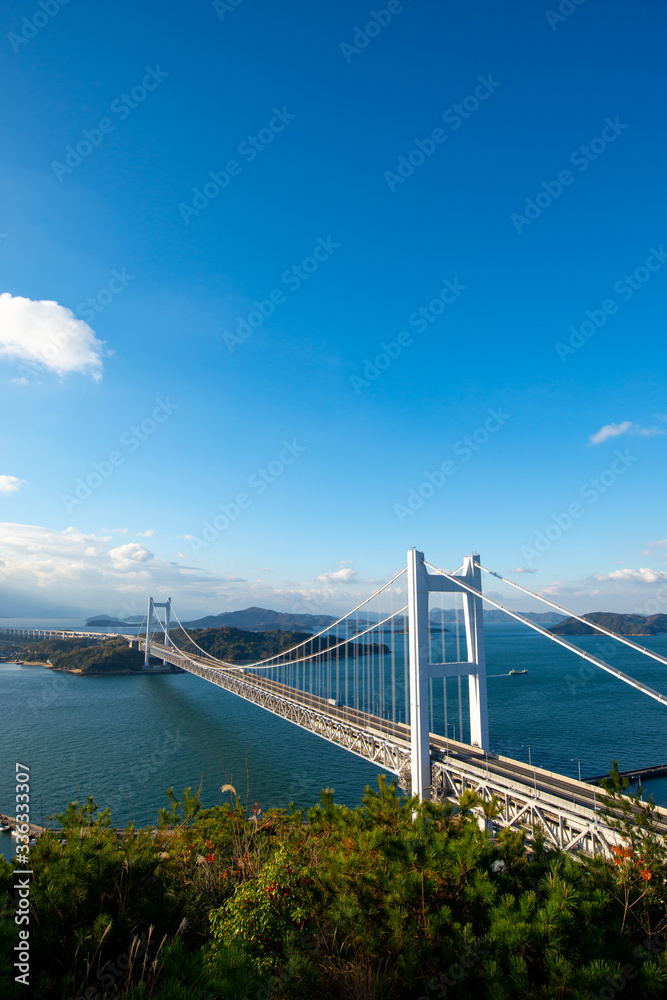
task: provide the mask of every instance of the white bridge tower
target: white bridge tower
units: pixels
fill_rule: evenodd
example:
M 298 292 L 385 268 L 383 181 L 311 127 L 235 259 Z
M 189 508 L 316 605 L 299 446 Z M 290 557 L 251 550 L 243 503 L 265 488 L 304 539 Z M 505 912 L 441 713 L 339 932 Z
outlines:
M 149 599 L 146 622 L 146 632 L 145 655 L 144 666 L 149 668 L 150 655 L 151 627 L 154 616 L 157 620 L 158 624 L 162 627 L 165 638 L 164 645 L 169 648 L 170 644 L 169 634 L 171 614 L 171 598 L 169 597 L 165 603 L 156 603 L 151 596 Z M 165 620 L 163 624 L 155 610 L 157 608 L 165 608 Z
M 411 771 L 412 793 L 419 795 L 420 799 L 429 799 L 432 785 L 429 732 L 429 679 L 468 676 L 470 736 L 471 743 L 486 751 L 489 747 L 487 694 L 482 599 L 470 593 L 454 581 L 458 578 L 480 594 L 482 589 L 479 557 L 476 553 L 465 558 L 461 574 L 457 577 L 428 573 L 422 552 L 413 549 L 408 552 L 407 578 L 408 592 L 410 700 L 411 728 Z M 454 592 L 463 594 L 463 602 L 467 655 L 467 661 L 440 663 L 429 663 L 429 595 L 433 592 Z

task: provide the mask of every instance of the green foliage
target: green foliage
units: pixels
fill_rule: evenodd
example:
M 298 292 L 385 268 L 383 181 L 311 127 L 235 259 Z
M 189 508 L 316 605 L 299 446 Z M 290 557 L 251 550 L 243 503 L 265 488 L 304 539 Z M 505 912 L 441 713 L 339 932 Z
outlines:
M 79 670 L 84 674 L 100 674 L 142 670 L 144 666 L 144 654 L 130 648 L 126 640 L 119 638 L 104 640 L 83 637 L 72 639 L 48 639 L 25 651 L 25 659 L 45 663 L 49 660 L 58 669 L 70 671 Z
M 210 915 L 213 939 L 218 946 L 241 945 L 247 947 L 259 972 L 269 972 L 284 958 L 287 948 L 298 944 L 310 922 L 315 891 L 315 881 L 311 870 L 293 860 L 283 844 L 262 868 L 257 877 L 239 886 L 231 900 L 218 910 L 213 910 Z M 213 954 L 218 961 L 220 951 L 214 947 Z
M 182 802 L 177 799 L 172 786 L 165 793 L 171 805 L 171 809 L 159 809 L 159 820 L 161 825 L 166 827 L 190 823 L 197 815 L 201 807 L 200 802 L 201 786 L 193 796 L 190 787 L 184 788 Z
M 251 632 L 228 626 L 192 630 L 188 631 L 199 647 L 217 658 L 233 663 L 254 662 L 274 655 L 311 638 L 310 633 L 290 632 L 278 630 L 258 632 Z M 170 632 L 170 637 L 176 646 L 188 652 L 198 653 L 196 647 L 181 630 Z
M 667 997 L 667 916 L 665 843 L 657 828 L 654 805 L 623 794 L 624 784 L 615 765 L 606 788 L 606 808 L 618 842 L 614 860 L 574 857 L 551 849 L 539 829 L 528 846 L 525 830 L 502 830 L 495 841 L 487 831 L 499 804 L 465 793 L 457 804 L 422 803 L 399 794 L 395 783 L 380 779 L 378 790 L 366 789 L 361 806 L 352 810 L 336 804 L 333 789 L 324 789 L 319 804 L 308 811 L 245 809 L 231 787 L 232 800 L 205 810 L 189 788 L 178 797 L 170 790 L 160 829 L 116 832 L 92 799 L 72 805 L 58 818 L 63 830 L 42 836 L 31 851 L 31 996 L 43 1000 L 85 996 L 93 1000 L 236 1000 L 240 998 L 340 1000 L 344 998 L 482 1000 L 586 998 L 619 994 L 625 1000 Z M 0 863 L 0 996 L 13 1000 L 20 996 L 8 957 L 16 941 L 11 866 Z
M 347 643 L 339 645 L 340 640 L 331 636 L 313 638 L 310 633 L 290 632 L 279 630 L 252 632 L 229 626 L 191 630 L 187 634 L 180 630 L 170 632 L 170 638 L 177 646 L 187 652 L 197 653 L 197 646 L 216 657 L 234 664 L 252 663 L 275 655 L 297 645 L 304 644 L 294 656 L 305 656 L 337 646 L 339 658 L 361 654 L 372 655 L 389 651 L 387 646 L 374 643 Z M 190 637 L 197 643 L 196 647 Z

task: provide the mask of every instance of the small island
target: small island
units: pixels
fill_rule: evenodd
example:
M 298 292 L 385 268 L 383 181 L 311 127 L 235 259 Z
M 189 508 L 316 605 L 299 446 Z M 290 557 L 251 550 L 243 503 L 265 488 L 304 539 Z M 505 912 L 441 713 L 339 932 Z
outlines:
M 116 637 L 104 640 L 82 634 L 81 638 L 48 639 L 27 647 L 23 650 L 21 662 L 30 665 L 42 664 L 52 669 L 87 676 L 102 676 L 123 675 L 156 672 L 154 668 L 145 669 L 143 652 L 130 648 L 126 639 Z M 161 665 L 161 660 L 150 658 L 157 665 Z M 177 672 L 177 668 L 168 667 L 169 672 Z

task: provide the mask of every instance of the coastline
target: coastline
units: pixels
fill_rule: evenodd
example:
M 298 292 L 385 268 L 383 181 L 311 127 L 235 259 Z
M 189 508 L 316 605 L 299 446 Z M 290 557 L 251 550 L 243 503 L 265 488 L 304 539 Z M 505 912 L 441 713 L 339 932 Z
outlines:
M 136 670 L 127 669 L 123 670 L 96 672 L 83 672 L 80 668 L 66 669 L 40 661 L 23 661 L 18 660 L 14 661 L 1 661 L 18 665 L 31 666 L 36 666 L 57 672 L 70 674 L 82 677 L 141 676 L 153 675 L 176 674 L 185 673 L 182 669 L 171 667 L 154 667 L 146 669 Z

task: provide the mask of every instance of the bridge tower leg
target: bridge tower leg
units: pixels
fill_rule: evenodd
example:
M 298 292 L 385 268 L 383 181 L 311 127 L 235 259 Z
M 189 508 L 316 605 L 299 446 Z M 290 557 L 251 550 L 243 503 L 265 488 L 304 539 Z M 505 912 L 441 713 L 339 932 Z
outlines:
M 489 748 L 488 717 L 482 598 L 470 593 L 458 585 L 456 577 L 428 573 L 423 553 L 414 549 L 408 552 L 407 574 L 408 606 L 411 751 L 411 772 L 412 794 L 425 801 L 431 798 L 431 785 L 429 680 L 438 677 L 442 678 L 468 676 L 470 741 L 484 751 Z M 465 662 L 429 663 L 429 596 L 430 592 L 450 592 L 462 594 L 466 637 L 467 658 Z M 479 555 L 473 554 L 465 558 L 460 579 L 481 594 L 481 572 Z
M 429 630 L 428 591 L 428 574 L 425 566 L 423 553 L 413 549 L 408 552 L 407 579 L 408 597 L 409 661 L 410 696 L 411 754 L 411 770 L 412 792 L 422 799 L 430 799 L 431 777 L 429 726 L 429 694 L 428 671 Z
M 165 607 L 165 646 L 169 648 L 170 642 L 169 634 L 170 630 L 171 604 L 171 597 L 169 597 L 166 602 Z
M 486 676 L 485 645 L 483 622 L 483 603 L 481 598 L 465 592 L 463 605 L 468 659 L 476 665 L 476 672 L 468 674 L 470 725 L 470 741 L 482 749 L 489 750 L 488 712 Z M 480 558 L 478 554 L 465 557 L 462 574 L 468 584 L 481 593 L 482 588 Z
M 150 660 L 150 639 L 152 619 L 154 611 L 154 605 L 153 598 L 149 597 L 147 614 L 146 633 L 145 654 L 144 667 L 148 669 Z

